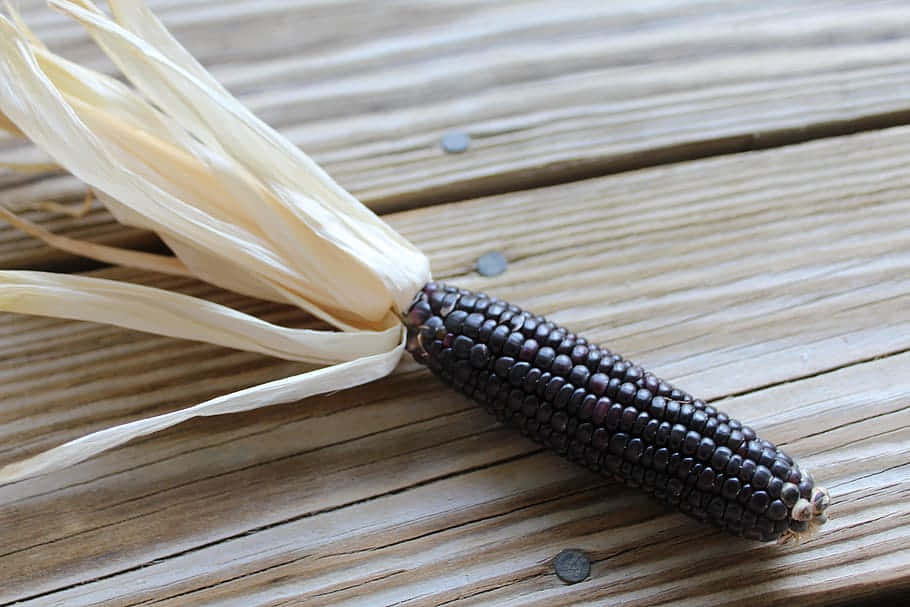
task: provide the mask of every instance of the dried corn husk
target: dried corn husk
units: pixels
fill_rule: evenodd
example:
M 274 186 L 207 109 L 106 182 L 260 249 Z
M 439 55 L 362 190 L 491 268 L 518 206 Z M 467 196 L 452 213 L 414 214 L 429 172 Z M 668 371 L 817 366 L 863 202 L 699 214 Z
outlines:
M 227 289 L 265 299 L 296 305 L 335 327 L 337 331 L 296 330 L 280 327 L 207 301 L 150 288 L 92 278 L 36 272 L 0 271 L 0 310 L 100 322 L 311 363 L 321 368 L 163 415 L 106 429 L 0 469 L 0 484 L 68 466 L 127 441 L 199 415 L 213 415 L 291 401 L 368 382 L 391 373 L 402 353 L 404 335 L 398 317 L 430 275 L 428 258 L 331 179 L 312 160 L 243 107 L 179 45 L 140 0 L 110 0 L 111 18 L 87 0 L 50 0 L 52 6 L 82 23 L 132 85 L 64 60 L 44 47 L 10 8 L 8 18 L 0 17 L 0 128 L 30 140 L 66 170 L 85 182 L 121 223 L 155 231 L 171 248 L 177 257 L 138 253 L 57 237 L 6 210 L 0 213 L 9 223 L 59 248 L 111 263 L 192 276 Z
M 14 124 L 0 111 L 0 137 L 5 136 L 3 132 L 7 133 L 10 135 L 21 136 L 22 134 Z

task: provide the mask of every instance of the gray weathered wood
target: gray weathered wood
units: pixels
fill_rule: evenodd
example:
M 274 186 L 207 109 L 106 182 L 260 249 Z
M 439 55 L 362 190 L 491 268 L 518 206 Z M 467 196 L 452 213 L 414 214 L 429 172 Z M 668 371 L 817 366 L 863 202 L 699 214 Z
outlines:
M 709 604 L 828 604 L 907 584 L 910 567 L 910 375 L 910 282 L 910 184 L 902 160 L 910 150 L 910 128 L 901 128 L 751 154 L 736 155 L 390 215 L 390 222 L 431 255 L 438 277 L 508 296 L 634 358 L 750 423 L 798 457 L 834 495 L 830 521 L 820 534 L 797 546 L 758 545 L 728 538 L 562 461 L 516 435 L 409 363 L 387 380 L 332 396 L 240 415 L 196 421 L 137 442 L 58 474 L 0 488 L 0 602 L 26 600 L 25 604 L 410 605 Z M 0 319 L 0 438 L 5 462 L 106 425 L 197 402 L 208 396 L 295 371 L 291 363 L 84 324 L 8 316 Z M 301 314 L 185 281 L 103 269 L 102 276 L 136 280 L 216 298 L 281 322 L 306 323 Z M 548 561 L 565 547 L 583 547 L 595 560 L 590 580 L 565 587 L 552 573 Z M 494 248 L 511 261 L 506 274 L 485 280 L 471 270 L 477 255 Z

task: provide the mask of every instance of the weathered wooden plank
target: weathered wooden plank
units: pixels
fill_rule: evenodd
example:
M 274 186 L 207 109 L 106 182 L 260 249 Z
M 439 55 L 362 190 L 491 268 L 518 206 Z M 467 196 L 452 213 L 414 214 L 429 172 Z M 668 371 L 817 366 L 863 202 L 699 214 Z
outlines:
M 706 529 L 541 452 L 408 364 L 383 382 L 304 403 L 189 423 L 57 474 L 0 488 L 0 602 L 127 605 L 145 601 L 270 604 L 307 598 L 307 604 L 437 604 L 463 597 L 467 604 L 559 603 L 609 600 L 618 604 L 758 602 L 820 604 L 907 582 L 910 555 L 906 550 L 910 384 L 903 372 L 910 360 L 908 179 L 900 161 L 910 143 L 910 129 L 903 128 L 756 153 L 707 160 L 388 216 L 391 222 L 432 256 L 437 275 L 472 288 L 489 289 L 550 316 L 652 367 L 695 393 L 723 401 L 722 407 L 749 421 L 800 458 L 834 491 L 833 519 L 825 533 L 794 549 L 733 542 Z M 6 462 L 96 428 L 195 402 L 205 397 L 296 371 L 294 364 L 84 324 L 7 316 L 0 319 L 0 456 Z M 217 298 L 282 322 L 306 323 L 300 314 L 181 280 L 106 269 L 99 275 L 138 280 Z M 548 559 L 568 545 L 588 549 L 597 561 L 591 581 L 565 588 L 548 572 Z M 482 279 L 471 271 L 477 255 L 494 248 L 507 253 L 510 267 L 500 278 Z M 748 568 L 754 585 L 736 585 Z
M 836 516 L 822 534 L 794 548 L 753 544 L 701 529 L 659 508 L 635 492 L 603 483 L 548 454 L 535 454 L 430 482 L 421 486 L 295 520 L 192 551 L 103 582 L 73 588 L 58 596 L 68 604 L 135 604 L 146 600 L 173 606 L 187 603 L 276 605 L 287 599 L 310 605 L 440 605 L 455 601 L 467 605 L 542 605 L 585 604 L 638 605 L 726 605 L 748 600 L 764 605 L 798 602 L 808 605 L 831 604 L 835 587 L 845 598 L 910 575 L 907 544 L 910 513 L 907 463 L 910 459 L 910 393 L 906 384 L 896 387 L 889 381 L 910 363 L 907 353 L 749 394 L 726 403 L 733 412 L 764 411 L 752 417 L 783 440 L 833 486 L 837 500 Z M 553 577 L 548 560 L 566 545 L 582 548 L 594 558 L 592 579 L 577 586 L 564 586 Z M 801 412 L 771 423 L 766 404 L 773 401 L 797 409 L 807 401 L 826 413 L 841 404 L 850 412 L 838 419 L 822 414 L 812 436 L 805 439 Z M 189 505 L 175 505 L 191 517 Z M 438 448 L 424 451 L 432 459 Z
M 901 35 L 910 25 L 910 7 L 903 3 L 769 1 L 760 3 L 674 2 L 390 2 L 379 5 L 366 0 L 337 3 L 246 0 L 212 4 L 152 1 L 182 41 L 254 109 L 308 151 L 347 187 L 380 211 L 536 186 L 680 159 L 775 145 L 785 142 L 906 121 L 910 113 L 910 49 Z M 57 16 L 29 9 L 27 15 L 55 49 L 93 65 L 105 66 L 78 28 Z M 0 202 L 13 205 L 44 197 L 79 198 L 84 190 L 74 179 L 61 177 L 7 181 Z M 0 232 L 0 267 L 37 266 L 63 258 L 6 229 Z M 58 230 L 105 241 L 130 241 L 137 233 L 105 225 L 111 218 L 99 211 L 84 221 L 55 221 Z M 441 135 L 457 128 L 474 137 L 468 153 L 446 156 L 438 147 Z

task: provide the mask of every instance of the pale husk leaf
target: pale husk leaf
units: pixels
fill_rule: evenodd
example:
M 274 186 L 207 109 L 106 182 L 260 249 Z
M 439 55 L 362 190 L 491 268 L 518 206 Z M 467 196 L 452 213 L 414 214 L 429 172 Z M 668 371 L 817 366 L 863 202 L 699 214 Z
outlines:
M 260 385 L 219 397 L 188 408 L 127 423 L 92 433 L 26 459 L 0 468 L 0 484 L 7 483 L 65 468 L 138 437 L 154 433 L 195 417 L 240 412 L 271 405 L 292 402 L 312 395 L 339 390 L 367 383 L 388 375 L 395 367 L 403 351 L 403 342 L 393 349 L 373 356 L 361 358 Z
M 0 17 L 0 129 L 29 139 L 68 171 L 85 182 L 121 223 L 155 231 L 176 254 L 176 258 L 125 251 L 59 237 L 5 210 L 0 214 L 16 226 L 58 248 L 107 262 L 178 274 L 187 274 L 240 293 L 299 306 L 343 332 L 283 328 L 208 301 L 157 289 L 85 277 L 29 272 L 0 272 L 0 310 L 100 322 L 311 363 L 331 366 L 232 394 L 185 409 L 104 430 L 0 470 L 0 483 L 67 466 L 129 440 L 193 417 L 248 409 L 357 385 L 389 374 L 402 354 L 403 330 L 398 320 L 414 294 L 430 277 L 428 258 L 332 180 L 317 164 L 242 106 L 193 59 L 139 0 L 111 0 L 114 22 L 87 0 L 51 0 L 51 4 L 81 22 L 136 88 L 68 61 L 47 50 L 12 10 L 10 19 Z
M 225 306 L 201 299 L 165 290 L 92 277 L 28 271 L 0 271 L 0 310 L 12 312 L 98 322 L 161 335 L 204 342 L 245 351 L 256 352 L 279 358 L 316 363 L 337 363 L 392 350 L 396 347 L 400 334 L 400 326 L 377 332 L 345 332 L 296 329 L 275 325 Z
M 294 263 L 316 272 L 319 288 L 329 292 L 328 306 L 346 310 L 363 309 L 362 316 L 375 320 L 385 315 L 377 296 L 381 289 L 399 296 L 385 306 L 404 309 L 429 274 L 427 260 L 421 253 L 331 179 L 315 162 L 255 116 L 221 87 L 207 84 L 213 79 L 194 77 L 202 68 L 174 41 L 150 12 L 136 9 L 143 3 L 119 0 L 110 2 L 115 15 L 130 15 L 127 25 L 141 34 L 159 32 L 147 40 L 105 18 L 90 2 L 50 1 L 82 23 L 133 84 L 212 150 L 222 150 L 256 177 L 271 196 L 263 198 L 268 204 L 255 204 L 256 218 L 269 236 L 269 243 Z M 374 286 L 375 278 L 385 283 L 385 290 Z M 157 42 L 165 45 L 164 49 L 152 46 Z M 312 265 L 313 255 L 321 262 Z

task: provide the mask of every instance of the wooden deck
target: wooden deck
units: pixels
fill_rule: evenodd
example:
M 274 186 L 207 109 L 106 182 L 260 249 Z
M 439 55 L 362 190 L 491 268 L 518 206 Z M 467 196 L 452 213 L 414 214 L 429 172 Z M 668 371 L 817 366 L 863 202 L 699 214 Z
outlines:
M 592 337 L 745 420 L 799 458 L 832 493 L 831 519 L 818 535 L 795 546 L 761 545 L 729 538 L 561 460 L 506 429 L 409 362 L 385 381 L 332 395 L 243 414 L 197 420 L 130 444 L 61 473 L 0 487 L 0 605 L 366 605 L 611 605 L 836 605 L 883 601 L 910 587 L 910 125 L 910 3 L 770 0 L 742 4 L 691 0 L 633 2 L 213 0 L 152 0 L 153 8 L 188 47 L 249 105 L 306 149 L 344 184 L 432 257 L 435 277 L 501 295 Z M 296 363 L 84 323 L 0 314 L 0 463 L 12 461 L 100 428 L 177 408 L 300 370 Z M 308 321 L 301 312 L 237 296 L 190 280 L 91 266 L 5 228 L 0 231 L 0 267 L 79 271 L 194 293 L 286 324 Z M 153 249 L 154 237 L 121 227 L 98 207 L 80 219 L 32 211 L 29 216 L 57 233 Z M 108 66 L 79 29 L 33 0 L 21 0 L 26 19 L 52 47 L 91 66 Z M 0 176 L 0 203 L 16 207 L 40 199 L 76 201 L 85 187 L 64 175 Z M 563 548 L 581 548 L 593 559 L 591 576 L 569 586 L 553 575 L 552 558 Z M 493 279 L 475 273 L 476 258 L 492 249 L 506 254 L 509 270 Z M 463 154 L 444 154 L 438 142 L 450 131 L 467 131 L 473 143 Z

